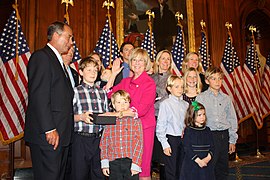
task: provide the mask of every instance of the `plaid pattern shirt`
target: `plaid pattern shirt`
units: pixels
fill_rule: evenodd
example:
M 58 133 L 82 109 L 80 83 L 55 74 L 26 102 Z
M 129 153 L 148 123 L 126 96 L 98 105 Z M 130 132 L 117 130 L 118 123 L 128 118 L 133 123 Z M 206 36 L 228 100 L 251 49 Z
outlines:
M 74 112 L 75 115 L 84 113 L 85 112 L 89 111 L 93 113 L 101 113 L 108 112 L 108 100 L 106 91 L 100 88 L 98 88 L 94 85 L 95 86 L 90 86 L 82 82 L 82 84 L 74 88 L 73 108 Z M 74 131 L 77 132 L 97 133 L 103 129 L 103 126 L 99 125 L 89 124 L 84 123 L 83 121 L 79 121 L 74 123 Z
M 109 168 L 109 161 L 112 161 L 118 158 L 124 158 L 128 157 L 128 158 L 132 159 L 132 164 L 131 169 L 136 170 L 135 166 L 140 168 L 142 160 L 143 146 L 143 136 L 142 125 L 141 120 L 137 118 L 127 117 L 120 118 L 116 118 L 116 125 L 107 125 L 104 130 L 102 138 L 100 143 L 102 168 Z

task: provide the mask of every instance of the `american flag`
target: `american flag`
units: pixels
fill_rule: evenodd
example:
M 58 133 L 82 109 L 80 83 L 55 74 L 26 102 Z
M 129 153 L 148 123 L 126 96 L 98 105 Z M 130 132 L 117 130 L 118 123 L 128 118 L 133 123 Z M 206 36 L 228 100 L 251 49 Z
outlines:
M 148 28 L 145 34 L 144 41 L 143 39 L 141 46 L 143 50 L 144 48 L 147 52 L 152 62 L 153 60 L 154 62 L 157 53 L 156 48 L 154 35 L 153 31 L 151 35 L 150 30 L 149 28 Z
M 261 95 L 260 68 L 260 64 L 259 60 L 258 55 L 255 49 L 254 41 L 252 40 L 248 49 L 243 71 L 244 75 L 244 78 L 247 84 L 248 91 L 250 95 L 251 99 L 251 103 L 250 105 L 253 109 L 254 115 L 253 117 L 257 126 L 258 130 L 259 129 L 263 126 L 261 103 Z
M 202 31 L 201 33 L 202 41 L 201 39 L 201 44 L 198 51 L 201 56 L 202 64 L 204 71 L 206 71 L 211 65 L 210 56 L 208 51 L 207 38 L 205 31 Z
M 78 72 L 79 70 L 79 63 L 81 59 L 81 57 L 79 51 L 79 50 L 74 39 L 74 36 L 73 38 L 74 53 L 73 57 L 72 62 L 70 65 L 72 68 L 77 70 Z M 69 26 L 69 24 L 66 18 L 64 18 L 64 23 L 68 24 Z M 67 15 L 66 13 L 65 17 Z
M 30 51 L 25 38 L 23 34 L 20 22 L 17 23 L 16 11 L 14 10 L 9 18 L 7 23 L 4 28 L 0 38 L 0 92 L 1 96 L 0 101 L 0 123 L 1 141 L 5 144 L 7 144 L 17 140 L 23 136 L 23 131 L 25 123 L 25 114 L 27 106 L 28 100 L 27 84 L 28 82 L 27 76 L 26 69 L 30 55 Z M 16 61 L 16 43 L 18 43 L 18 56 L 18 61 Z M 18 42 L 16 38 L 16 26 L 18 26 Z M 16 80 L 16 74 L 18 75 Z
M 234 49 L 230 35 L 228 35 L 228 38 L 226 42 L 223 57 L 220 66 L 224 74 L 224 80 L 221 88 L 222 92 L 229 95 L 233 101 L 234 106 L 237 114 L 238 120 L 240 121 L 247 117 L 251 117 L 252 111 L 250 107 L 251 102 L 249 93 L 245 82 L 244 79 L 242 68 L 240 64 L 239 58 L 238 58 L 235 50 Z
M 106 68 L 111 65 L 112 61 L 115 59 L 120 57 L 119 53 L 119 49 L 114 35 L 111 29 L 110 28 L 110 21 L 108 17 L 107 19 L 101 35 L 98 41 L 94 50 L 94 52 L 95 52 L 99 53 L 102 57 L 103 64 L 105 68 Z
M 266 61 L 262 78 L 262 94 L 261 92 L 262 103 L 264 103 L 262 107 L 263 116 L 261 117 L 263 118 L 269 115 L 270 111 L 270 52 L 269 54 Z
M 180 74 L 180 72 L 182 69 L 182 65 L 185 55 L 185 45 L 184 41 L 183 30 L 181 25 L 178 25 L 178 32 L 174 45 L 173 45 L 171 53 L 172 53 L 174 65 L 176 68 L 174 70 L 176 74 Z

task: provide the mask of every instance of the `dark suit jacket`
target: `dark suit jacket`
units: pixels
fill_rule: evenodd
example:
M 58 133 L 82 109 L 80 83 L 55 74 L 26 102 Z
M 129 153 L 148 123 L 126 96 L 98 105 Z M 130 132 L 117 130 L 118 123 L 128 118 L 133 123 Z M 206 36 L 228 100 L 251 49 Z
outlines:
M 29 61 L 27 70 L 28 80 L 28 88 L 29 94 L 28 101 L 29 99 L 28 108 L 26 113 L 25 132 L 25 141 L 31 143 L 41 145 L 49 145 L 46 140 L 45 132 L 56 129 L 59 134 L 60 138 L 59 146 L 66 146 L 70 144 L 73 130 L 73 110 L 72 101 L 74 93 L 69 81 L 66 77 L 63 69 L 56 56 L 49 46 L 45 46 L 44 48 L 33 53 Z

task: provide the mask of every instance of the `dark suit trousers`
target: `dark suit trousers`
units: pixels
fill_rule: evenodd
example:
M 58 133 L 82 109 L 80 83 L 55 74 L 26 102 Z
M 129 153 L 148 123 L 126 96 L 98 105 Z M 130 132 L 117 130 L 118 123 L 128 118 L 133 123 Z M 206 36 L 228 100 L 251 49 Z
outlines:
M 180 177 L 180 173 L 184 156 L 184 151 L 183 140 L 180 136 L 176 136 L 166 135 L 166 136 L 168 139 L 168 143 L 170 144 L 171 148 L 172 151 L 171 156 L 168 156 L 163 153 L 164 158 L 165 170 L 165 174 L 166 180 L 172 180 L 179 179 Z
M 132 160 L 128 158 L 120 158 L 109 162 L 110 169 L 110 173 L 109 180 L 139 180 L 139 174 L 138 174 L 131 176 L 131 170 Z
M 228 176 L 228 172 L 229 168 L 228 164 L 229 162 L 229 157 L 228 153 L 229 149 L 229 134 L 228 130 L 225 130 L 221 131 L 211 131 L 213 136 L 214 141 L 214 145 L 215 149 L 213 155 L 213 164 L 215 168 L 215 175 L 217 180 L 227 180 Z
M 29 143 L 31 155 L 33 168 L 34 175 L 34 179 L 37 180 L 63 180 L 66 166 L 68 151 L 68 147 L 64 147 L 58 146 L 57 150 L 53 150 L 53 146 L 42 146 L 30 143 L 30 145 Z
M 103 174 L 101 168 L 100 150 L 99 146 L 101 137 L 88 137 L 80 135 L 74 133 L 72 145 L 72 158 L 71 156 L 72 162 L 72 180 L 105 180 L 105 176 Z

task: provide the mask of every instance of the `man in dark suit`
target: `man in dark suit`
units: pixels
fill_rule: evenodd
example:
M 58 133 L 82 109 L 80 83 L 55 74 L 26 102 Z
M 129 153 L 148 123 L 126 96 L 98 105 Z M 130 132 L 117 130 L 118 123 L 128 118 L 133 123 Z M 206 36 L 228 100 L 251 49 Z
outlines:
M 73 90 L 64 70 L 63 61 L 61 57 L 61 53 L 66 53 L 72 45 L 72 29 L 67 25 L 61 22 L 55 22 L 48 27 L 47 36 L 48 42 L 45 47 L 33 53 L 29 61 L 27 72 L 28 76 L 28 81 L 29 99 L 28 108 L 26 113 L 25 132 L 25 140 L 30 149 L 33 167 L 34 176 L 35 180 L 63 180 L 65 169 L 68 152 L 68 147 L 71 141 L 71 137 L 73 129 L 73 110 L 72 106 Z

